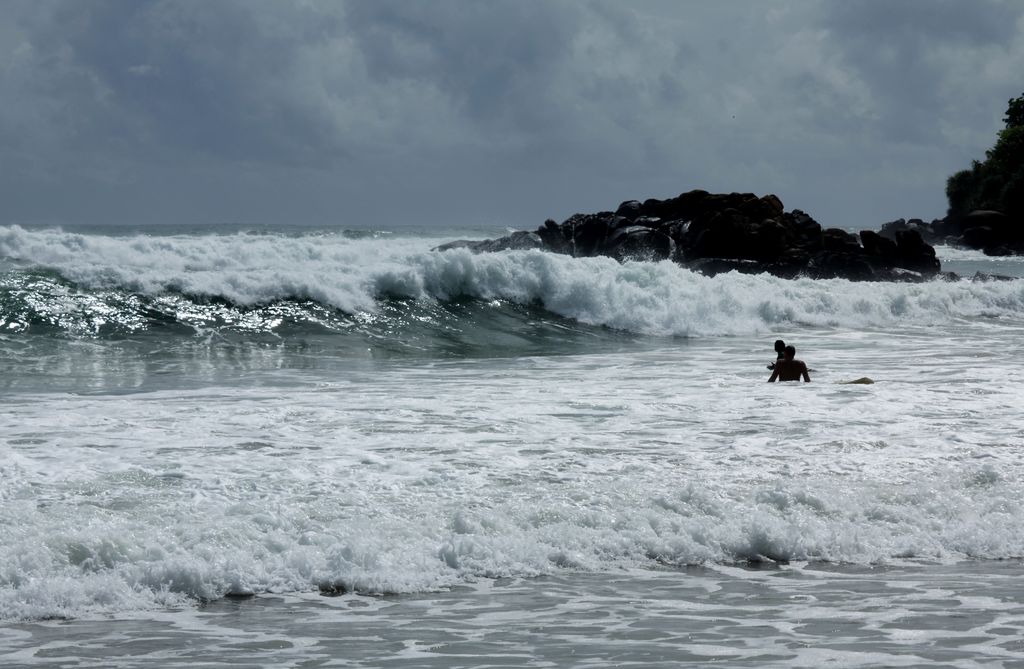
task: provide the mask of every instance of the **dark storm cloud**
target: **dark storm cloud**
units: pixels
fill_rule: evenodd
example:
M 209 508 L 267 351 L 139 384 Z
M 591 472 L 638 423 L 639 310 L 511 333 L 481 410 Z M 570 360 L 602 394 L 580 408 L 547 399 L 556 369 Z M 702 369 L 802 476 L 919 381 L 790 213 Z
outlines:
M 310 2 L 161 0 L 9 1 L 0 8 L 0 96 L 1 218 L 9 220 L 230 220 L 370 223 L 403 220 L 505 223 L 530 227 L 544 217 L 614 206 L 619 198 L 673 195 L 687 188 L 772 191 L 834 225 L 875 224 L 898 215 L 940 215 L 944 178 L 991 144 L 1006 98 L 1021 93 L 1022 7 L 1002 2 L 779 2 L 681 3 L 677 2 L 397 1 Z
M 30 35 L 39 96 L 69 102 L 54 121 L 68 132 L 72 145 L 91 150 L 101 148 L 115 152 L 147 152 L 147 157 L 160 160 L 160 150 L 213 156 L 230 160 L 311 160 L 325 148 L 323 139 L 329 134 L 323 119 L 301 101 L 293 101 L 280 86 L 294 66 L 294 46 L 323 34 L 320 17 L 290 11 L 285 24 L 273 19 L 279 5 L 264 2 L 263 13 L 254 12 L 255 4 L 107 0 L 103 2 L 51 4 L 52 14 Z M 272 131 L 288 128 L 287 134 Z
M 550 103 L 550 68 L 564 59 L 573 36 L 572 24 L 580 24 L 581 14 L 570 5 L 555 5 L 544 12 L 544 20 L 538 21 L 537 4 L 518 2 L 490 3 L 440 2 L 413 4 L 402 2 L 379 2 L 353 4 L 347 14 L 347 26 L 366 63 L 368 75 L 375 80 L 401 79 L 430 82 L 438 87 L 468 119 L 484 124 L 501 123 L 508 114 L 525 114 L 531 107 L 522 103 L 531 98 L 538 103 Z
M 897 46 L 946 43 L 959 43 L 978 46 L 997 45 L 1008 45 L 1016 35 L 1015 24 L 1020 15 L 1019 9 L 1006 2 L 979 3 L 956 0 L 903 0 L 896 2 L 885 0 L 846 0 L 840 3 L 827 3 L 825 24 L 838 34 L 845 34 L 853 40 L 861 40 L 875 45 L 888 44 Z
M 886 140 L 908 142 L 943 142 L 937 117 L 948 104 L 951 97 L 971 95 L 973 91 L 964 87 L 965 82 L 950 79 L 950 66 L 956 63 L 976 64 L 978 52 L 987 52 L 994 58 L 1011 58 L 1014 41 L 1019 38 L 1021 7 L 1003 3 L 978 3 L 949 0 L 907 0 L 900 2 L 882 2 L 878 0 L 854 0 L 840 3 L 828 3 L 823 22 L 846 66 L 870 87 L 879 121 L 878 129 Z M 997 101 L 986 100 L 994 113 L 999 111 Z

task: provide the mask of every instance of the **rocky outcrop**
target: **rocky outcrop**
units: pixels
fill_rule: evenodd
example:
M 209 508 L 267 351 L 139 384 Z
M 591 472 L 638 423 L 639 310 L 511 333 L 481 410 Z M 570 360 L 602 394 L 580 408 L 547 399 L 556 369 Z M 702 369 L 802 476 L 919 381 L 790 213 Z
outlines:
M 915 231 L 929 244 L 941 244 L 979 250 L 990 256 L 1024 255 L 1024 222 L 1014 221 L 1003 212 L 987 210 L 975 210 L 963 216 L 950 216 L 927 223 L 920 219 L 900 219 L 886 223 L 881 227 L 880 234 L 893 239 L 902 232 Z
M 837 228 L 824 228 L 808 214 L 799 210 L 786 211 L 780 199 L 773 194 L 761 197 L 748 193 L 713 194 L 697 189 L 666 200 L 625 201 L 613 212 L 573 215 L 560 224 L 550 219 L 534 232 L 522 231 L 494 240 L 450 242 L 437 249 L 466 248 L 479 252 L 513 249 L 542 249 L 575 257 L 608 256 L 621 260 L 672 261 L 709 275 L 721 272 L 770 273 L 780 277 L 845 278 L 853 280 L 923 280 L 935 276 L 940 268 L 933 249 L 917 230 L 907 227 L 887 236 L 866 230 L 858 236 Z

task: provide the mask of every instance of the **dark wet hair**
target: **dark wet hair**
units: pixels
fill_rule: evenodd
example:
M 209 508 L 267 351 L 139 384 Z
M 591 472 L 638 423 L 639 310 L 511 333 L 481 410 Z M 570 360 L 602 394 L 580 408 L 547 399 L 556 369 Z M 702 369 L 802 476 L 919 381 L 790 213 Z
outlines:
M 796 351 L 795 347 L 791 345 L 787 345 L 784 350 L 787 355 L 791 356 L 795 356 Z
M 784 350 L 785 344 L 786 343 L 782 340 L 780 339 L 775 341 L 774 346 L 774 350 L 779 351 L 780 351 Z

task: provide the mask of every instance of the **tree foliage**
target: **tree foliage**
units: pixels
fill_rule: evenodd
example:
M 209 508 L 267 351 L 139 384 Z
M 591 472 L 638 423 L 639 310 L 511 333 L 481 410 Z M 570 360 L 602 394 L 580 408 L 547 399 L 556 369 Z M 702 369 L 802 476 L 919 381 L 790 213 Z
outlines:
M 1022 96 L 1009 101 L 1008 109 L 1004 118 L 1004 121 L 1007 128 L 1015 128 L 1024 126 L 1024 94 Z
M 974 161 L 970 169 L 958 172 L 948 178 L 946 188 L 950 216 L 964 215 L 974 210 L 985 209 L 1001 211 L 1018 220 L 1024 219 L 1024 95 L 1010 100 L 1004 119 L 1005 128 L 999 132 L 996 144 L 986 152 L 986 159 L 982 162 Z

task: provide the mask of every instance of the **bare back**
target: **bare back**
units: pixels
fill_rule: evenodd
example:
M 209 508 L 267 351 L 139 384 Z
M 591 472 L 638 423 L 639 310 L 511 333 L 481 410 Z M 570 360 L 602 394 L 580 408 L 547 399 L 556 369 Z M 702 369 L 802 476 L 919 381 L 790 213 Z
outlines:
M 807 368 L 803 361 L 795 359 L 791 359 L 787 360 L 783 359 L 776 362 L 774 370 L 768 382 L 781 381 L 798 381 L 802 378 L 806 381 L 810 381 Z

